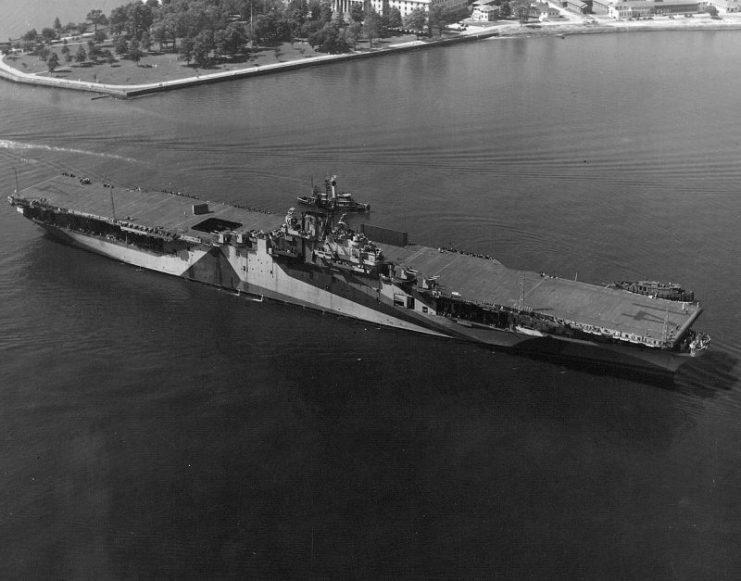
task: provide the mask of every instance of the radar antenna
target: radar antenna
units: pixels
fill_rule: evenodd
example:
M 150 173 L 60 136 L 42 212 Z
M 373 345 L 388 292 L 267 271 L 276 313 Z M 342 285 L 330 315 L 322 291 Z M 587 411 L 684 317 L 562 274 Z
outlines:
M 517 304 L 517 308 L 521 311 L 525 309 L 525 277 L 524 272 L 521 273 L 519 299 Z
M 665 313 L 662 332 L 663 340 L 666 345 L 669 341 L 668 332 L 669 306 L 667 303 Z

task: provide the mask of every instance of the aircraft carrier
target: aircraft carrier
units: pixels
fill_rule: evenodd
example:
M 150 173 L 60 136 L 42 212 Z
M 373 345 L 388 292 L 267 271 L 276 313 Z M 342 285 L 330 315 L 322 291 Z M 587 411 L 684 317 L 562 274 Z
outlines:
M 595 361 L 612 366 L 633 368 L 655 373 L 672 374 L 685 362 L 706 352 L 710 337 L 691 328 L 702 310 L 692 295 L 677 295 L 686 300 L 572 280 L 508 268 L 491 257 L 410 243 L 407 234 L 364 224 L 355 232 L 337 214 L 311 210 L 300 213 L 291 208 L 285 217 L 175 193 L 118 187 L 65 172 L 37 185 L 12 193 L 8 201 L 25 217 L 66 242 L 128 264 L 267 299 L 273 299 L 419 333 L 470 341 L 532 355 Z M 336 195 L 334 180 L 326 180 L 328 196 Z M 635 288 L 657 288 L 655 283 Z

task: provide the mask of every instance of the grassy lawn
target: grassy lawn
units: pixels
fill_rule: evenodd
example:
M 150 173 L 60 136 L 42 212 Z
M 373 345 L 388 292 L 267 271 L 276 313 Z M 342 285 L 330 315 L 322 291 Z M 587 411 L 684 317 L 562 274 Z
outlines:
M 60 65 L 52 76 L 66 79 L 120 85 L 131 85 L 160 82 L 217 72 L 248 68 L 283 62 L 299 60 L 323 54 L 315 51 L 306 41 L 295 41 L 292 43 L 286 42 L 273 46 L 255 48 L 249 54 L 205 68 L 199 68 L 192 64 L 188 65 L 175 54 L 168 52 L 150 52 L 145 54 L 138 64 L 128 59 L 122 58 L 111 64 L 106 62 L 90 63 L 65 63 L 61 45 L 53 45 L 50 49 L 58 54 Z M 22 72 L 42 76 L 50 76 L 46 63 L 40 60 L 38 56 L 29 54 L 5 56 L 7 62 Z M 416 39 L 414 35 L 405 35 L 384 39 L 376 39 L 373 43 L 373 49 L 386 47 L 391 43 L 398 43 Z M 370 47 L 367 41 L 357 42 L 356 50 L 364 51 Z M 69 47 L 73 55 L 77 52 L 78 44 L 70 42 Z M 102 48 L 112 50 L 111 44 L 104 44 Z

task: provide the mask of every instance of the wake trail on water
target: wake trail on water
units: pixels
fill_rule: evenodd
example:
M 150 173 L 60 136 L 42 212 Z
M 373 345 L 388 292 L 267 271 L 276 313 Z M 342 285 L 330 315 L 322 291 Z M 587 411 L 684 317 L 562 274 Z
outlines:
M 0 149 L 4 149 L 14 151 L 31 151 L 35 150 L 64 153 L 68 153 L 86 155 L 102 158 L 111 159 L 133 163 L 138 163 L 139 160 L 124 156 L 109 153 L 72 148 L 60 147 L 41 144 L 26 143 L 10 140 L 0 139 Z

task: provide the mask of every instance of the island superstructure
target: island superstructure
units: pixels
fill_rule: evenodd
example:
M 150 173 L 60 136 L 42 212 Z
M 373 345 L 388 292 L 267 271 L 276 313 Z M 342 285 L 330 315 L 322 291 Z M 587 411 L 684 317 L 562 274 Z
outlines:
M 312 210 L 298 213 L 292 207 L 284 217 L 222 203 L 208 202 L 174 193 L 119 187 L 66 173 L 8 196 L 10 204 L 26 217 L 65 242 L 132 265 L 268 299 L 274 299 L 410 331 L 470 341 L 531 354 L 597 361 L 618 366 L 672 374 L 687 360 L 706 352 L 710 337 L 691 328 L 702 311 L 698 302 L 677 300 L 508 268 L 490 257 L 410 243 L 406 234 L 364 224 L 356 233 L 338 215 Z

